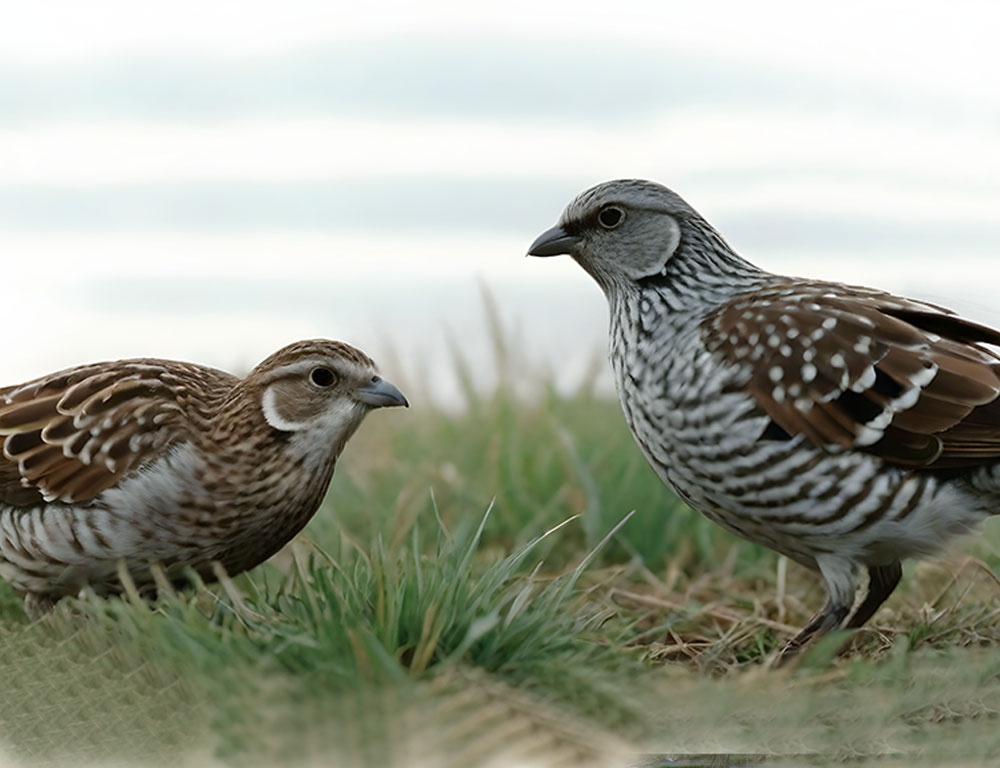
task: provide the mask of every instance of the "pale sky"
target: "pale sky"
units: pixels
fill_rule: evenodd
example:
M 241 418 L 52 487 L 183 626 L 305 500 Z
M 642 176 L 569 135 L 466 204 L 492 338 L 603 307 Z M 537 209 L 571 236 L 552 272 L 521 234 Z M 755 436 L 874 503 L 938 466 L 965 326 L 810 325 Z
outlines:
M 646 177 L 668 184 L 691 202 L 749 259 L 775 271 L 867 283 L 940 301 L 986 322 L 1000 323 L 1000 58 L 1000 5 L 983 1 L 922 8 L 913 3 L 565 2 L 446 3 L 239 2 L 92 0 L 7 4 L 0 32 L 0 243 L 8 324 L 0 384 L 84 361 L 139 355 L 183 358 L 243 369 L 287 341 L 320 335 L 349 341 L 444 382 L 449 332 L 486 372 L 480 286 L 491 288 L 507 321 L 518 328 L 528 357 L 570 381 L 603 346 L 606 316 L 601 293 L 570 260 L 525 260 L 524 249 L 579 190 L 612 177 Z

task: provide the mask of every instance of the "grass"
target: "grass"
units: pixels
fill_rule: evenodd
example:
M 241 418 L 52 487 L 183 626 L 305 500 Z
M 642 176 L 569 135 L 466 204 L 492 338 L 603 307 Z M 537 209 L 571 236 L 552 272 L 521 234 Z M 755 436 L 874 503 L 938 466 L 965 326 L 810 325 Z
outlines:
M 464 407 L 375 414 L 351 442 L 320 512 L 294 546 L 225 589 L 200 587 L 153 604 L 87 596 L 63 602 L 49 618 L 30 626 L 10 590 L 0 585 L 0 742 L 15 764 L 456 765 L 661 765 L 672 754 L 782 755 L 781 764 L 964 764 L 1000 757 L 1000 613 L 998 527 L 935 561 L 907 566 L 903 586 L 864 631 L 820 644 L 793 670 L 770 671 L 761 663 L 824 599 L 817 577 L 719 529 L 675 500 L 649 469 L 623 424 L 617 403 L 585 387 L 559 395 L 544 376 L 531 376 L 499 332 L 495 333 L 500 385 L 481 393 L 464 372 Z M 420 404 L 420 382 L 410 382 L 405 389 Z

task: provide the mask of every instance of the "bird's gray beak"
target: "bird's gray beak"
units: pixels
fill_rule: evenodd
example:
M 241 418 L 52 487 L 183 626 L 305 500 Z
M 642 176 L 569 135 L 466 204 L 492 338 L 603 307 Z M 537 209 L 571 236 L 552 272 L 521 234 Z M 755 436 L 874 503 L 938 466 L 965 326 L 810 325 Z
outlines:
M 529 247 L 528 255 L 532 256 L 545 257 L 565 254 L 574 255 L 581 241 L 580 237 L 568 234 L 562 227 L 556 226 L 542 233 Z
M 378 376 L 374 376 L 369 382 L 354 390 L 354 396 L 359 401 L 373 407 L 384 407 L 401 406 L 408 407 L 408 402 L 404 395 L 394 385 Z

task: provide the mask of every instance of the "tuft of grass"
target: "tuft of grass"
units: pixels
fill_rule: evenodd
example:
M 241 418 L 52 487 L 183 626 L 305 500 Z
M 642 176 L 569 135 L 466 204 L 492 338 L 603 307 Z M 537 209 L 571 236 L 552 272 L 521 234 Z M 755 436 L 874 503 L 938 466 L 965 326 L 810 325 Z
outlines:
M 391 547 L 379 536 L 366 549 L 344 540 L 332 542 L 336 558 L 315 546 L 310 556 L 295 550 L 285 574 L 270 566 L 241 579 L 243 593 L 228 598 L 204 587 L 151 604 L 125 599 L 102 599 L 91 594 L 63 602 L 42 623 L 8 634 L 6 659 L 16 647 L 17 665 L 0 664 L 0 687 L 26 693 L 40 682 L 25 683 L 23 671 L 32 670 L 63 698 L 88 734 L 87 751 L 121 757 L 166 758 L 184 743 L 213 742 L 216 757 L 244 761 L 256 756 L 282 762 L 307 759 L 313 749 L 338 754 L 343 743 L 351 744 L 361 762 L 388 760 L 385 741 L 358 733 L 368 727 L 364 718 L 341 710 L 345 701 L 355 701 L 361 712 L 388 710 L 409 712 L 396 698 L 422 700 L 432 688 L 447 689 L 458 680 L 488 674 L 492 685 L 538 689 L 525 706 L 544 709 L 546 703 L 601 725 L 613 710 L 624 723 L 638 714 L 628 698 L 609 695 L 607 670 L 629 669 L 634 677 L 642 666 L 596 640 L 601 616 L 582 596 L 577 584 L 597 549 L 584 556 L 575 568 L 547 574 L 535 556 L 541 543 L 572 525 L 572 519 L 545 532 L 498 559 L 482 559 L 479 549 L 490 518 L 489 509 L 476 527 L 462 526 L 450 533 L 440 522 L 428 543 L 416 524 Z M 16 757 L 78 755 L 81 744 L 72 732 L 55 736 L 28 725 L 41 722 L 52 701 L 48 696 L 28 707 L 15 697 L 0 703 L 0 723 L 7 724 L 8 747 Z M 138 723 L 124 733 L 112 726 L 124 717 L 117 699 L 161 702 L 156 718 L 178 723 L 175 733 L 162 739 L 159 756 L 142 734 L 154 723 L 148 708 L 131 710 Z M 340 713 L 313 742 L 299 742 L 300 725 L 275 731 L 270 719 L 289 716 L 300 705 L 323 721 L 332 712 Z M 84 683 L 65 687 L 66 675 Z M 431 721 L 427 725 L 442 728 L 448 723 Z

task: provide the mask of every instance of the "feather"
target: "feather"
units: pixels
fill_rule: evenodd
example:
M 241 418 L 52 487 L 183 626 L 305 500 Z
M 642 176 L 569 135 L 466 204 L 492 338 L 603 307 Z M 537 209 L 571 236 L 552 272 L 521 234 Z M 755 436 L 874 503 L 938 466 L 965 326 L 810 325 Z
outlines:
M 749 370 L 746 390 L 777 427 L 790 437 L 803 433 L 817 447 L 859 449 L 904 466 L 968 466 L 1000 460 L 1000 367 L 997 356 L 979 342 L 1000 343 L 1000 333 L 914 302 L 838 285 L 836 291 L 828 290 L 830 284 L 798 282 L 794 291 L 783 285 L 734 298 L 709 315 L 702 328 L 708 348 L 730 365 L 756 353 L 757 361 Z M 770 337 L 775 329 L 785 329 L 777 346 Z
M 187 430 L 177 398 L 187 390 L 175 382 L 183 380 L 172 374 L 173 387 L 155 377 L 165 367 L 157 361 L 142 360 L 84 366 L 59 373 L 14 388 L 0 389 L 0 430 L 6 462 L 0 465 L 0 496 L 36 503 L 41 496 L 76 501 L 89 500 L 116 483 L 121 477 L 153 460 L 173 441 L 184 436 Z M 35 489 L 23 494 L 24 482 Z

